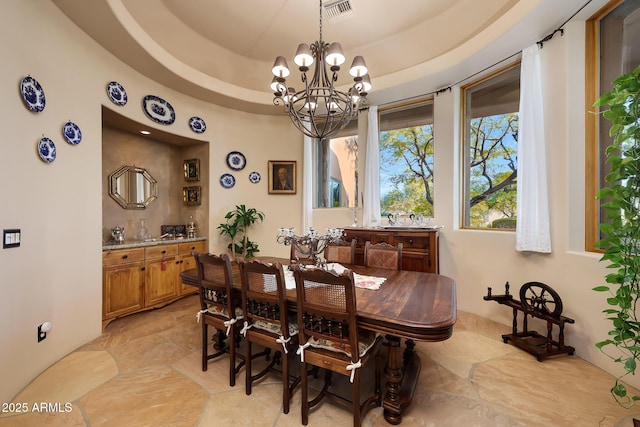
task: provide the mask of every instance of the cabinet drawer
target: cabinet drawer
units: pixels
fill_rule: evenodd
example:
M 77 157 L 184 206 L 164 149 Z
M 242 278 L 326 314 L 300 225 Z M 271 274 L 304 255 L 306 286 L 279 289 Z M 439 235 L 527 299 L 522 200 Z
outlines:
M 178 244 L 179 250 L 179 255 L 190 255 L 193 250 L 197 251 L 199 253 L 207 253 L 206 245 L 206 241 L 196 241 L 194 242 L 187 242 Z
M 144 248 L 133 248 L 131 249 L 122 249 L 106 251 L 103 251 L 102 259 L 103 261 L 103 266 L 109 266 L 113 265 L 130 263 L 144 260 Z
M 370 233 L 368 232 L 349 230 L 345 230 L 345 240 L 350 241 L 356 238 L 356 247 L 360 248 L 364 248 L 366 241 L 370 240 Z
M 415 235 L 403 234 L 397 233 L 399 234 L 394 235 L 394 240 L 395 244 L 402 243 L 403 245 L 403 250 L 410 250 L 422 252 L 428 252 L 430 244 L 429 241 L 429 236 L 421 235 Z
M 174 256 L 178 254 L 178 244 L 172 244 L 170 245 L 166 245 L 154 246 L 145 248 L 145 256 L 147 260 L 149 259 L 160 258 L 164 257 L 165 258 Z
M 372 244 L 387 243 L 393 245 L 394 245 L 393 236 L 389 233 L 373 233 L 371 234 L 371 238 L 370 240 Z

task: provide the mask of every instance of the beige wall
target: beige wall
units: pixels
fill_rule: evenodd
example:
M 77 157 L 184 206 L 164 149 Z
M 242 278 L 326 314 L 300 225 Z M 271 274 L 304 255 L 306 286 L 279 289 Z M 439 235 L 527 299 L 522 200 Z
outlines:
M 205 103 L 169 90 L 140 75 L 105 51 L 72 24 L 51 2 L 43 0 L 0 0 L 0 34 L 5 42 L 1 44 L 0 91 L 2 135 L 0 142 L 3 164 L 0 170 L 0 229 L 21 228 L 23 241 L 19 248 L 0 250 L 0 379 L 0 401 L 7 402 L 37 375 L 57 360 L 101 334 L 101 254 L 103 227 L 102 123 L 101 110 L 103 105 L 139 123 L 189 138 L 197 137 L 188 127 L 188 118 L 197 115 L 207 122 L 207 131 L 196 138 L 208 141 L 209 193 L 202 197 L 210 216 L 196 221 L 209 229 L 210 250 L 217 252 L 225 250 L 227 242 L 220 239 L 216 229 L 227 211 L 241 203 L 264 210 L 266 216 L 265 223 L 256 225 L 252 239 L 260 243 L 262 252 L 285 256 L 287 252 L 275 242 L 276 229 L 286 223 L 300 227 L 301 195 L 269 196 L 267 192 L 267 160 L 295 160 L 302 164 L 302 138 L 285 117 L 257 116 Z M 169 127 L 150 122 L 141 109 L 141 99 L 150 93 L 170 101 L 176 112 L 176 122 Z M 47 103 L 43 113 L 31 113 L 23 104 L 19 89 L 20 80 L 27 75 L 36 78 L 44 88 Z M 218 180 L 223 173 L 232 172 L 226 165 L 226 154 L 235 150 L 243 152 L 247 158 L 247 168 L 234 174 L 238 182 L 233 189 L 222 189 Z M 57 144 L 57 159 L 51 164 L 42 163 L 36 152 L 36 143 L 45 134 Z M 107 97 L 105 87 L 112 80 L 120 82 L 127 91 L 129 102 L 123 107 L 115 107 Z M 83 142 L 73 147 L 62 140 L 61 128 L 68 119 L 78 124 L 83 132 Z M 46 340 L 36 343 L 37 326 L 46 321 L 54 325 Z M 255 169 L 263 178 L 259 184 L 249 183 L 248 176 Z M 185 222 L 185 211 L 166 220 Z M 180 177 L 178 187 L 184 184 Z

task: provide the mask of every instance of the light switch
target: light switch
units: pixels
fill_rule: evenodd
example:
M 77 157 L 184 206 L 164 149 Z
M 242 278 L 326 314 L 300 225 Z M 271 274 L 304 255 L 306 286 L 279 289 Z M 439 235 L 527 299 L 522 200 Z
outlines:
M 21 242 L 21 229 L 4 229 L 3 232 L 3 248 L 8 248 L 19 247 Z

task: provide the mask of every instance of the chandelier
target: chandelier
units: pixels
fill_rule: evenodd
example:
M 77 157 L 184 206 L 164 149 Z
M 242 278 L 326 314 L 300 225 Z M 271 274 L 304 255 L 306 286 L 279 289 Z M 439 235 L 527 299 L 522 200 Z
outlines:
M 356 56 L 349 70 L 354 82 L 347 92 L 336 89 L 334 85 L 337 81 L 340 67 L 346 60 L 339 42 L 329 44 L 322 40 L 322 0 L 320 0 L 319 27 L 319 40 L 309 45 L 305 43 L 299 44 L 294 60 L 301 74 L 301 80 L 304 88 L 298 91 L 287 84 L 286 79 L 290 73 L 286 60 L 283 56 L 277 56 L 272 70 L 274 77 L 270 86 L 274 92 L 274 105 L 284 105 L 284 110 L 298 130 L 312 138 L 322 139 L 333 136 L 346 126 L 357 114 L 358 110 L 366 101 L 367 92 L 371 89 L 370 77 L 363 56 Z M 313 74 L 308 73 L 313 66 Z

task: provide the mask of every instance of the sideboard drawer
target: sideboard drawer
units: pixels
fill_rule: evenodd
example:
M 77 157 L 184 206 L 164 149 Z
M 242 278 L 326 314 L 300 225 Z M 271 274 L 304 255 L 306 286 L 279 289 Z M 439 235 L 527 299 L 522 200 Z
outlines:
M 149 247 L 145 248 L 145 255 L 146 259 L 160 258 L 165 257 L 165 258 L 174 256 L 178 254 L 178 244 L 171 244 L 167 245 L 162 245 Z
M 421 252 L 429 250 L 430 244 L 428 235 L 411 235 L 398 233 L 394 235 L 394 240 L 395 244 L 402 243 L 403 245 L 403 250 L 416 250 Z
M 207 253 L 206 245 L 206 241 L 196 241 L 192 242 L 179 243 L 178 245 L 179 251 L 178 249 L 180 255 L 190 255 L 193 250 L 199 253 Z
M 121 264 L 131 263 L 144 260 L 144 248 L 134 248 L 132 249 L 122 249 L 106 251 L 103 251 L 102 256 L 102 260 L 103 266 L 109 266 Z

